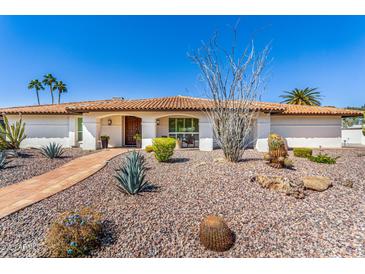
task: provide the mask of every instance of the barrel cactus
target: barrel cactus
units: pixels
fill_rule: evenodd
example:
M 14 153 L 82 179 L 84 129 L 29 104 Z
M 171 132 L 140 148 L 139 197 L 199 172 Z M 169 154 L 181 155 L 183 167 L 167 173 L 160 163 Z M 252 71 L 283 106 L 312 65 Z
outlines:
M 233 246 L 234 242 L 234 235 L 222 218 L 217 216 L 208 216 L 204 218 L 200 225 L 200 236 L 199 234 L 201 244 L 206 248 L 213 251 L 222 252 L 228 250 Z
M 270 134 L 268 138 L 269 154 L 265 156 L 265 160 L 268 160 L 270 165 L 273 167 L 277 168 L 281 168 L 285 167 L 285 163 L 288 156 L 288 151 L 286 146 L 286 142 L 285 138 L 277 134 L 273 133 L 271 134 Z

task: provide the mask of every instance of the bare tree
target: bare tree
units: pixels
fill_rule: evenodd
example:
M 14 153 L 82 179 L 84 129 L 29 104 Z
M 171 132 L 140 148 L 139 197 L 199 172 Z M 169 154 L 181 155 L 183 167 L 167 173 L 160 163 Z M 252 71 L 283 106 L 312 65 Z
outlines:
M 268 45 L 258 54 L 256 53 L 253 41 L 241 51 L 237 45 L 237 26 L 233 30 L 233 41 L 231 49 L 227 50 L 220 46 L 218 42 L 218 35 L 216 34 L 210 39 L 208 43 L 203 43 L 202 47 L 188 55 L 196 65 L 197 64 L 201 72 L 202 79 L 206 85 L 206 90 L 207 96 L 210 100 L 211 106 L 206 110 L 213 126 L 214 133 L 219 146 L 221 147 L 227 160 L 233 162 L 237 162 L 242 158 L 244 151 L 249 144 L 249 138 L 252 128 L 253 122 L 257 113 L 257 103 L 261 98 L 264 80 L 263 72 L 269 54 L 270 46 Z

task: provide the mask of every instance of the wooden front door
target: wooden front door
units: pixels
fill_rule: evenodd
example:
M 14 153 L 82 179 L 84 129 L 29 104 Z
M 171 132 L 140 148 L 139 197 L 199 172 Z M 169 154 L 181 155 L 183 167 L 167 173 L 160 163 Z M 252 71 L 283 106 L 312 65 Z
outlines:
M 132 116 L 126 116 L 125 119 L 125 145 L 136 145 L 136 141 L 134 138 L 134 137 L 136 133 L 140 133 L 141 135 L 141 118 L 136 117 Z

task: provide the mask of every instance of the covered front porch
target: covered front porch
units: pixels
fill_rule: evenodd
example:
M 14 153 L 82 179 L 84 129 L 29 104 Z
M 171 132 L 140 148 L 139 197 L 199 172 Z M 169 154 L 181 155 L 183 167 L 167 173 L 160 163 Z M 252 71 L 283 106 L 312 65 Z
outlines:
M 209 151 L 213 150 L 213 130 L 209 121 L 205 114 L 201 112 L 181 112 L 177 113 L 155 112 L 111 112 L 107 113 L 85 113 L 79 117 L 77 122 L 76 137 L 77 141 L 83 149 L 92 150 L 101 148 L 100 136 L 109 136 L 109 147 L 134 147 L 138 146 L 138 141 L 140 137 L 141 149 L 152 144 L 152 139 L 158 137 L 172 137 L 181 141 L 181 148 L 198 148 L 204 151 Z

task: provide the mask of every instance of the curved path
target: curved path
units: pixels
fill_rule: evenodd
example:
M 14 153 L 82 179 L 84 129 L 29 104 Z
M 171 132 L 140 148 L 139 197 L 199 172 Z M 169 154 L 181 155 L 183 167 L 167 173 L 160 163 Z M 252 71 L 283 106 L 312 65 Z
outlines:
M 92 175 L 105 166 L 108 161 L 118 155 L 128 151 L 128 149 L 122 148 L 117 148 L 113 149 L 109 149 L 83 156 L 75 159 L 58 168 L 38 176 L 32 178 L 0 189 L 0 219 L 8 215 L 28 206 L 40 201 L 74 185 Z

